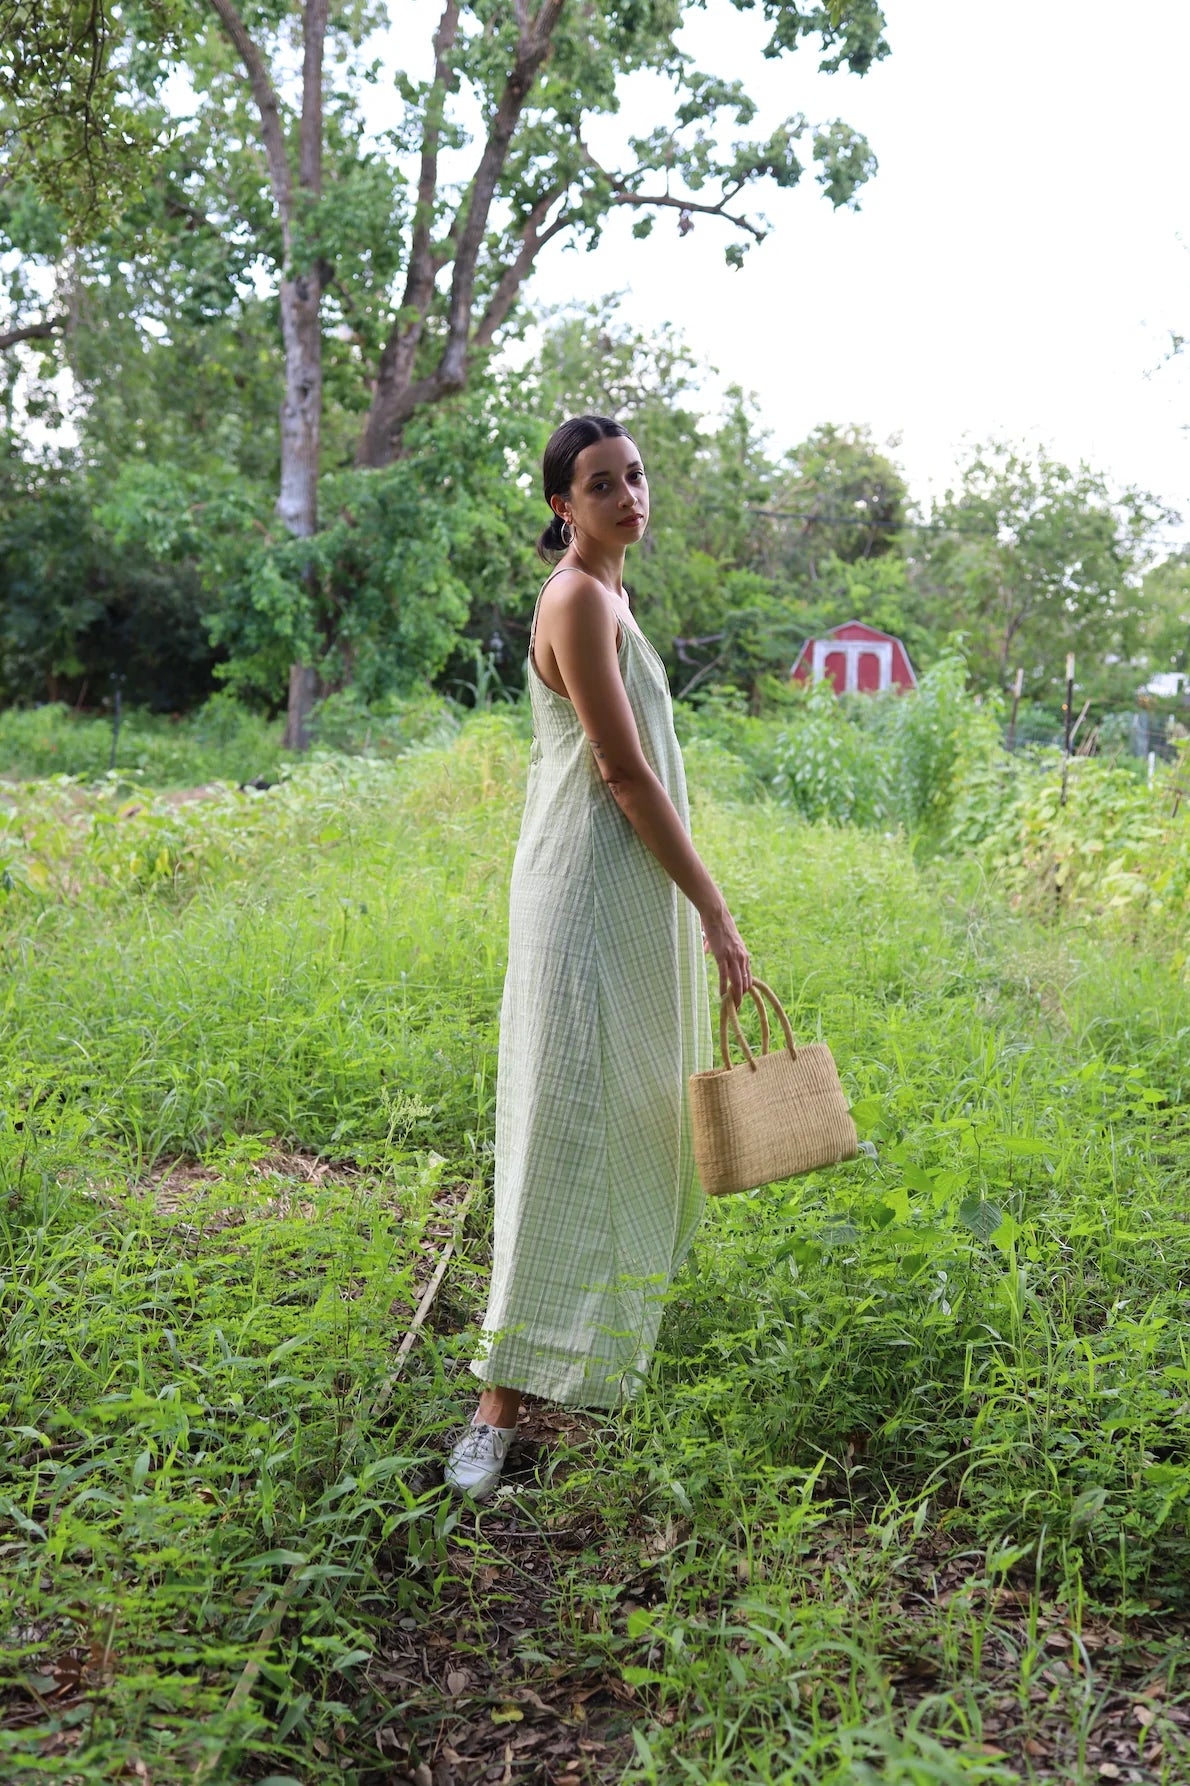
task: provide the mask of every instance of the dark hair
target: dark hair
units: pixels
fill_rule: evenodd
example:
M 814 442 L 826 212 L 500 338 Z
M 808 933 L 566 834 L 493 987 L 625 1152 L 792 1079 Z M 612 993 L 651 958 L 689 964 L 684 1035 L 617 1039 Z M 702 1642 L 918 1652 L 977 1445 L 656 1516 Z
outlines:
M 571 489 L 577 457 L 587 447 L 600 440 L 628 436 L 628 429 L 612 418 L 589 414 L 569 419 L 561 424 L 550 437 L 543 458 L 543 493 L 548 504 L 554 495 L 566 495 Z M 562 520 L 553 512 L 550 523 L 536 542 L 539 556 L 548 563 L 567 549 L 562 533 Z

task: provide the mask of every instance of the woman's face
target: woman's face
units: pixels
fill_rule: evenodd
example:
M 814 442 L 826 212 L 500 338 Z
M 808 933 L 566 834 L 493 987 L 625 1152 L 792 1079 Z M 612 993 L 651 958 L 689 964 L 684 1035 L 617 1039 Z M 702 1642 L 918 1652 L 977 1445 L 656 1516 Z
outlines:
M 577 454 L 570 492 L 552 499 L 554 508 L 564 518 L 572 523 L 579 539 L 609 547 L 622 547 L 641 538 L 649 517 L 649 488 L 638 450 L 631 438 L 622 436 L 597 441 Z

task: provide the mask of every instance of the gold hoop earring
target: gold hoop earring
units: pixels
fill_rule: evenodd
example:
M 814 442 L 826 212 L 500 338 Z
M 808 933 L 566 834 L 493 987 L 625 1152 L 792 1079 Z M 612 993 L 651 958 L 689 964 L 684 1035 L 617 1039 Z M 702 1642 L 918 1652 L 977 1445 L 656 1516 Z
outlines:
M 575 530 L 573 524 L 568 521 L 563 521 L 560 530 L 562 541 L 565 548 L 569 548 L 573 542 L 575 535 Z

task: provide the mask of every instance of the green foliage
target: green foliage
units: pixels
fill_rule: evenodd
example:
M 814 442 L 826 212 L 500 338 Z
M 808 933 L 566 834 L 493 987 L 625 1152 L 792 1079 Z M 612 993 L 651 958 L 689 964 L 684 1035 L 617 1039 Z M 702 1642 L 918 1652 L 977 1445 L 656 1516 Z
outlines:
M 96 482 L 76 463 L 24 456 L 11 436 L 0 437 L 0 701 L 32 701 L 69 690 L 96 703 L 111 695 L 113 677 L 120 676 L 128 699 L 169 709 L 190 706 L 210 689 L 215 656 L 201 621 L 202 599 L 194 564 L 182 558 L 166 564 L 144 553 L 128 558 L 118 529 L 106 525 L 105 506 L 96 500 Z
M 712 1206 L 671 1295 L 656 1360 L 638 1398 L 610 1420 L 574 1418 L 479 1516 L 442 1496 L 433 1471 L 447 1430 L 472 1404 L 467 1325 L 482 1309 L 489 1235 L 482 1190 L 434 1312 L 395 1382 L 392 1357 L 465 1183 L 488 1178 L 507 886 L 527 753 L 519 715 L 495 710 L 388 763 L 335 757 L 304 764 L 270 791 L 183 804 L 70 783 L 1 785 L 7 856 L 42 866 L 0 894 L 0 1290 L 6 1345 L 0 1466 L 4 1688 L 19 1711 L 0 1736 L 6 1775 L 57 1772 L 96 1786 L 118 1769 L 170 1782 L 278 1777 L 335 1782 L 430 1764 L 421 1733 L 518 1709 L 527 1732 L 559 1683 L 584 1682 L 587 1731 L 636 1733 L 616 1767 L 640 1781 L 1019 1783 L 1042 1736 L 1072 1782 L 1107 1702 L 1133 1706 L 1138 1672 L 1178 1690 L 1190 1544 L 1185 1367 L 1187 991 L 1167 914 L 1133 910 L 1123 931 L 1106 904 L 1013 913 L 978 861 L 917 860 L 906 843 L 738 797 L 742 764 L 774 728 L 718 692 L 686 715 L 698 842 L 799 1036 L 829 1039 L 873 1159 Z M 956 728 L 957 672 L 949 670 L 907 756 L 927 810 Z M 508 1671 L 441 1699 L 443 1665 L 491 1665 L 494 1614 L 519 1634 Z M 394 1623 L 414 1654 L 435 1636 L 433 1682 L 387 1673 Z M 525 1578 L 548 1580 L 546 1600 L 514 1627 L 504 1598 Z M 75 1724 L 74 1684 L 101 1659 L 103 1679 Z M 264 1668 L 247 1699 L 232 1694 L 255 1648 Z M 929 1690 L 909 1703 L 902 1684 L 910 1665 Z M 1075 800 L 1102 766 L 1076 763 Z
M 951 652 L 922 674 L 916 694 L 890 693 L 882 697 L 837 697 L 826 680 L 808 686 L 795 722 L 780 735 L 780 757 L 772 785 L 778 799 L 795 807 L 806 818 L 881 827 L 899 824 L 937 840 L 978 765 L 995 763 L 1001 754 L 995 708 L 976 702 L 968 691 L 965 659 Z
M 1078 653 L 1081 683 L 1093 687 L 1105 653 L 1129 658 L 1141 637 L 1140 575 L 1149 558 L 1154 530 L 1167 517 L 1153 499 L 1131 488 L 1113 497 L 1104 478 L 1083 465 L 1075 471 L 1048 458 L 993 444 L 978 451 L 962 472 L 961 483 L 935 510 L 933 528 L 919 543 L 923 579 L 973 642 L 975 672 L 982 686 L 1006 686 L 1016 665 L 1024 668 L 1026 691 L 1035 696 L 1061 680 L 1065 652 Z
M 0 8 L 0 38 L 16 52 L 0 62 L 0 110 L 7 138 L 17 137 L 15 164 L 21 175 L 36 180 L 83 240 L 114 218 L 126 193 L 135 190 L 161 124 L 159 118 L 139 105 L 130 76 L 138 31 L 166 38 L 181 9 L 177 0 L 135 0 L 116 9 L 105 0 L 87 6 L 64 0 L 4 0 Z
M 994 761 L 1000 754 L 998 703 L 974 700 L 968 688 L 968 671 L 965 657 L 950 651 L 922 674 L 916 695 L 907 699 L 895 698 L 885 707 L 896 811 L 909 827 L 937 828 L 964 787 L 965 776 L 975 761 Z
M 866 428 L 825 425 L 814 430 L 805 441 L 788 452 L 771 506 L 786 515 L 788 524 L 780 530 L 775 547 L 781 567 L 801 582 L 815 583 L 832 559 L 848 565 L 896 551 L 907 517 L 909 496 L 903 473 L 875 444 Z
M 1178 942 L 1173 964 L 1179 970 L 1190 952 L 1190 824 L 1184 792 L 1185 762 L 1162 767 L 1149 786 L 1139 764 L 1109 759 L 1073 759 L 1065 769 L 1053 755 L 1020 775 L 1014 797 L 985 841 L 987 858 L 1016 896 L 1041 912 L 1063 909 L 1098 913 L 1108 925 L 1133 933 L 1145 918 L 1170 927 Z
M 870 826 L 892 820 L 892 795 L 887 783 L 887 764 L 875 733 L 841 715 L 838 699 L 829 683 L 823 681 L 810 685 L 799 720 L 780 735 L 781 754 L 772 787 L 778 800 L 794 807 L 810 821 L 825 819 L 837 824 L 852 822 Z
M 255 713 L 226 693 L 216 693 L 183 721 L 131 706 L 122 713 L 116 740 L 115 774 L 121 784 L 140 778 L 150 787 L 174 786 L 188 788 L 218 780 L 242 782 L 278 774 L 284 761 L 279 724 Z M 79 714 L 56 702 L 33 707 L 0 710 L 0 760 L 6 776 L 19 779 L 63 776 L 88 780 L 105 777 L 112 766 L 113 718 Z
M 1143 581 L 1143 596 L 1146 618 L 1144 641 L 1149 664 L 1153 671 L 1190 671 L 1190 549 L 1184 549 L 1150 571 Z

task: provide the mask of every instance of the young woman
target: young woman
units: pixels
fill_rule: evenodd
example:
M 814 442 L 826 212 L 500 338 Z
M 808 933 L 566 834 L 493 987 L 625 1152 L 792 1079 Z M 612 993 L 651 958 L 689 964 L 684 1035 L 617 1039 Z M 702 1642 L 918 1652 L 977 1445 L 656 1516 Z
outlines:
M 649 515 L 649 487 L 638 449 L 624 427 L 605 417 L 581 416 L 559 426 L 545 451 L 542 483 L 554 517 L 538 543 L 542 558 L 560 560 L 539 594 L 530 637 L 528 671 L 534 726 L 526 807 L 512 875 L 508 964 L 501 1017 L 496 1110 L 494 1258 L 481 1355 L 471 1367 L 487 1386 L 445 1469 L 448 1483 L 479 1500 L 492 1492 L 515 1432 L 522 1391 L 574 1406 L 611 1406 L 634 1393 L 653 1353 L 664 1292 L 693 1237 L 705 1203 L 694 1170 L 686 1098 L 687 1077 L 711 1064 L 704 949 L 718 962 L 720 990 L 740 999 L 751 984 L 748 954 L 722 895 L 691 844 L 684 773 L 664 664 L 634 622 L 622 582 L 625 553 L 643 536 Z

